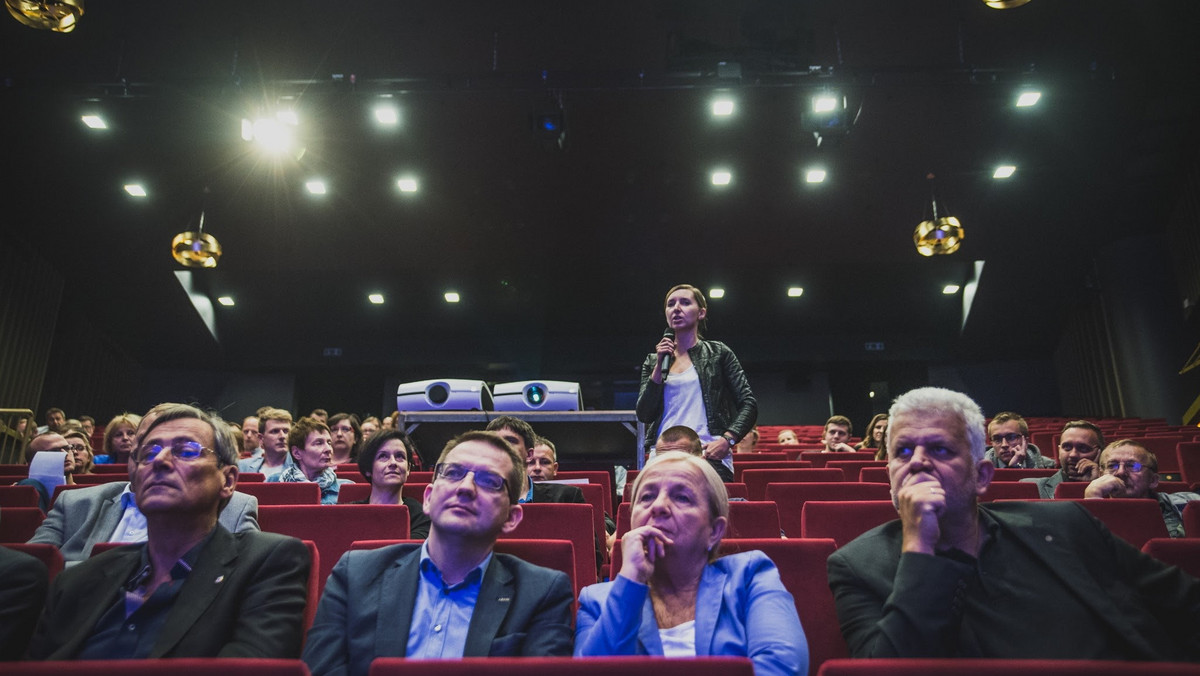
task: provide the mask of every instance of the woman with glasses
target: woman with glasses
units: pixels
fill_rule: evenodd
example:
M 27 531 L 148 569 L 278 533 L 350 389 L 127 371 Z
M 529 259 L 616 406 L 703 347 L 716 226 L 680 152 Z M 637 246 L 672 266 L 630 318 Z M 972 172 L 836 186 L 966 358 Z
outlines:
M 707 302 L 702 292 L 694 286 L 683 284 L 670 288 L 665 299 L 664 312 L 668 328 L 652 353 L 647 356 L 642 366 L 640 391 L 636 406 L 638 420 L 650 425 L 646 431 L 646 450 L 657 438 L 661 431 L 681 424 L 696 431 L 704 445 L 704 456 L 724 481 L 733 481 L 733 448 L 753 429 L 757 416 L 757 404 L 737 357 L 724 343 L 702 339 L 700 333 L 707 316 Z
M 93 454 L 88 436 L 84 431 L 71 431 L 63 435 L 70 447 L 74 460 L 74 475 L 90 474 L 94 473 L 94 463 Z
M 420 501 L 402 496 L 402 490 L 410 471 L 410 460 L 415 454 L 415 449 L 409 437 L 402 431 L 394 429 L 380 430 L 368 438 L 359 451 L 357 462 L 359 470 L 372 486 L 370 498 L 354 504 L 402 504 L 408 507 L 411 539 L 427 539 L 430 527 L 430 519 L 424 512 Z

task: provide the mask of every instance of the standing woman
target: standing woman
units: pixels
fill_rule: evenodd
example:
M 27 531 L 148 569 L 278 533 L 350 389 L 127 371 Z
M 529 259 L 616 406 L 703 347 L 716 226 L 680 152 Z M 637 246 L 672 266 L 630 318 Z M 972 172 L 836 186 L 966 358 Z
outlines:
M 859 450 L 866 451 L 875 451 L 875 460 L 886 460 L 886 444 L 883 442 L 888 424 L 888 413 L 881 413 L 874 416 L 867 428 L 868 432 L 866 438 L 855 447 Z
M 646 449 L 650 450 L 660 431 L 676 425 L 684 425 L 696 431 L 705 447 L 704 455 L 724 482 L 733 480 L 732 452 L 737 443 L 752 430 L 757 418 L 757 404 L 740 364 L 733 352 L 724 343 L 701 339 L 699 331 L 707 315 L 707 303 L 701 291 L 694 286 L 683 284 L 671 288 L 665 299 L 665 318 L 674 338 L 666 334 L 643 364 L 640 390 L 636 408 L 638 419 L 650 425 L 646 435 Z M 670 357 L 668 373 L 663 373 L 663 361 Z

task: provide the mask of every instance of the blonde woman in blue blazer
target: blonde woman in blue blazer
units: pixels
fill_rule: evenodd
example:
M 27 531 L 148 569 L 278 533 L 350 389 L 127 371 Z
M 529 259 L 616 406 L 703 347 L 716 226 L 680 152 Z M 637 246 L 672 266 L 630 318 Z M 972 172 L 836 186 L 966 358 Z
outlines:
M 682 452 L 666 452 L 649 462 L 635 481 L 631 511 L 631 529 L 622 538 L 622 567 L 614 581 L 588 586 L 581 592 L 574 652 L 576 656 L 634 655 L 697 656 L 748 656 L 753 662 L 756 676 L 807 674 L 808 662 L 807 645 L 791 594 L 783 587 L 776 565 L 761 552 L 754 551 L 716 558 L 717 549 L 728 525 L 728 499 L 725 487 L 712 467 L 702 459 Z

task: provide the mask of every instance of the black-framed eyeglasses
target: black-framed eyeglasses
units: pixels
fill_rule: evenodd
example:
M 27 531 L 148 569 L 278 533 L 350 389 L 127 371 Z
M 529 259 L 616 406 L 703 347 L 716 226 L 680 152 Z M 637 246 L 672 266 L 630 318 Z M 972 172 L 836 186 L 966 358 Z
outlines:
M 199 442 L 191 441 L 179 441 L 168 447 L 158 444 L 147 446 L 140 449 L 137 455 L 137 462 L 141 465 L 149 465 L 164 451 L 168 451 L 174 459 L 189 462 L 197 460 L 206 452 L 217 454 L 213 450 L 202 446 Z
M 508 484 L 507 479 L 501 475 L 487 470 L 476 469 L 453 463 L 440 463 L 434 466 L 435 475 L 452 483 L 457 483 L 465 479 L 468 474 L 472 474 L 475 485 L 490 492 L 501 492 L 505 490 Z
M 1138 474 L 1148 467 L 1139 461 L 1107 461 L 1104 465 L 1105 470 L 1109 473 L 1114 473 L 1120 470 L 1122 466 L 1131 474 Z
M 1006 434 L 996 434 L 991 436 L 990 440 L 994 446 L 1005 442 L 1008 445 L 1014 445 L 1020 440 L 1024 438 L 1024 435 L 1019 433 L 1008 433 Z
M 80 444 L 71 444 L 65 447 L 65 448 L 75 452 L 81 452 L 87 450 L 87 446 Z

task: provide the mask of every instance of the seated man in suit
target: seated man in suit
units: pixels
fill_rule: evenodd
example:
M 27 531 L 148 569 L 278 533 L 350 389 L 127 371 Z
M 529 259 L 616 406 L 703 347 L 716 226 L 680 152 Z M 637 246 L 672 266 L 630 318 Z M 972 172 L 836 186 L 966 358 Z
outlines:
M 294 658 L 299 655 L 311 557 L 300 540 L 272 533 L 248 532 L 232 534 L 217 522 L 219 510 L 233 495 L 237 480 L 237 452 L 227 423 L 192 406 L 176 405 L 158 410 L 140 431 L 132 456 L 136 468 L 131 478 L 136 502 L 147 523 L 147 543 L 122 547 L 91 558 L 60 574 L 53 583 L 29 651 L 34 659 L 119 659 L 175 657 L 237 657 Z
M 1084 420 L 1070 421 L 1065 425 L 1060 437 L 1058 461 L 1062 469 L 1048 477 L 1034 478 L 1025 478 L 1020 481 L 1037 483 L 1039 491 L 1039 497 L 1043 499 L 1053 499 L 1057 485 L 1063 482 L 1085 481 L 1090 482 L 1102 474 L 1098 459 L 1099 452 L 1105 446 L 1102 430 L 1095 424 Z
M 101 542 L 116 542 L 133 543 L 146 541 L 146 518 L 139 510 L 130 482 L 111 482 L 62 492 L 55 501 L 46 518 L 28 543 L 52 544 L 60 549 L 67 566 L 72 566 L 90 557 L 94 544 Z M 229 532 L 259 531 L 257 519 L 258 498 L 236 491 L 220 511 L 219 521 Z M 148 427 L 158 413 L 178 404 L 160 404 L 152 409 L 141 421 L 139 433 Z M 131 479 L 137 467 L 131 455 L 127 466 Z
M 1017 413 L 1003 412 L 994 416 L 988 425 L 988 436 L 992 446 L 985 452 L 985 458 L 1000 468 L 1053 468 L 1056 464 L 1054 459 L 1042 455 L 1039 449 L 1029 443 L 1029 428 L 1024 418 Z
M 423 545 L 403 544 L 370 551 L 347 551 L 329 577 L 302 656 L 314 676 L 366 676 L 375 657 L 451 658 L 489 656 L 566 656 L 572 653 L 571 605 L 574 599 L 568 575 L 493 552 L 497 537 L 516 528 L 523 515 L 518 501 L 526 483 L 525 458 L 494 432 L 475 431 L 463 434 L 446 444 L 434 469 L 434 480 L 425 488 L 423 508 L 431 520 L 430 535 Z
M 548 503 L 585 503 L 586 499 L 578 487 L 567 484 L 543 483 L 555 480 L 558 469 L 556 449 L 550 440 L 540 437 L 536 437 L 527 458 L 528 475 L 530 486 L 525 495 L 520 499 L 521 503 L 533 502 Z
M 0 546 L 0 592 L 0 661 L 13 661 L 21 659 L 26 651 L 44 601 L 48 584 L 48 570 L 43 562 L 30 555 Z M 4 516 L 0 509 L 0 520 Z
M 1186 537 L 1181 512 L 1188 501 L 1200 500 L 1200 494 L 1193 492 L 1161 493 L 1156 490 L 1158 486 L 1157 457 L 1142 444 L 1132 439 L 1122 439 L 1109 444 L 1099 455 L 1099 464 L 1104 474 L 1092 481 L 1085 490 L 1085 498 L 1150 498 L 1158 501 L 1169 535 L 1174 538 Z
M 984 418 L 978 406 L 965 395 L 940 388 L 920 388 L 900 396 L 892 406 L 887 441 L 891 490 L 900 518 L 868 531 L 828 557 L 828 571 L 841 628 L 852 657 L 943 657 L 1158 660 L 1189 661 L 1200 658 L 1200 581 L 1144 554 L 1115 536 L 1077 503 L 1009 501 L 978 504 L 995 470 L 984 457 Z

